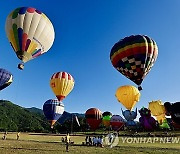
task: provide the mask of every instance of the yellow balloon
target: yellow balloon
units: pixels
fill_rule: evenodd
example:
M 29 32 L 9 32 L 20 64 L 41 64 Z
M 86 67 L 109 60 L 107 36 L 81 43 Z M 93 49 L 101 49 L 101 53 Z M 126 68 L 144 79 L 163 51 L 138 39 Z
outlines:
M 158 123 L 162 124 L 162 123 L 164 120 L 165 118 L 166 120 L 165 115 L 165 111 L 166 113 L 165 108 L 163 104 L 160 100 L 156 100 L 158 101 L 153 101 L 149 102 L 149 108 L 151 112 L 151 114 L 157 118 L 158 122 Z
M 138 89 L 136 87 L 128 85 L 124 85 L 126 86 L 122 86 L 118 88 L 115 95 L 118 101 L 124 105 L 128 110 L 132 110 L 136 103 L 139 101 L 140 97 L 140 93 Z
M 60 102 L 61 101 L 72 91 L 72 90 L 74 86 L 74 81 L 73 77 L 68 73 L 66 72 L 56 72 L 58 73 L 54 73 L 51 78 L 50 81 L 50 86 L 52 89 L 52 90 Z

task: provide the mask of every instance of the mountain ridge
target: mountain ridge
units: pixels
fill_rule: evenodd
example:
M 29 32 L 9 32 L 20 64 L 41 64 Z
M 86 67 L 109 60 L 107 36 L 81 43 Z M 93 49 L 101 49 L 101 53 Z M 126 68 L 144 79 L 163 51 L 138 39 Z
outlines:
M 44 115 L 43 110 L 35 107 L 25 108 L 11 102 L 12 101 L 4 100 L 0 100 L 0 131 L 20 131 L 25 132 L 23 131 L 32 132 L 47 132 L 51 131 L 49 123 Z M 84 114 L 76 113 L 71 113 L 64 111 L 63 115 L 61 117 L 55 125 L 57 126 L 61 124 L 61 125 L 67 120 L 71 120 L 72 116 L 77 115 L 75 116 L 84 118 L 85 117 Z

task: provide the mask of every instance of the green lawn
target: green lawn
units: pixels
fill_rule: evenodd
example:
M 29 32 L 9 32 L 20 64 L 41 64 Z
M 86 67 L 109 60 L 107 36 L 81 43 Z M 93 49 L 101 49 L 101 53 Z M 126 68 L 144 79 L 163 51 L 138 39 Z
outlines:
M 60 141 L 62 136 L 58 135 L 44 134 L 35 134 L 21 133 L 20 139 L 18 142 L 16 139 L 16 133 L 8 133 L 7 138 L 7 140 L 0 140 L 0 153 L 5 154 L 17 153 L 20 154 L 53 154 L 66 153 L 65 150 L 65 145 Z M 112 148 L 111 148 L 107 145 L 106 144 L 104 148 L 99 147 L 87 146 L 83 146 L 80 144 L 84 141 L 85 137 L 86 136 L 71 136 L 71 138 L 75 143 L 74 145 L 70 146 L 70 149 L 69 153 L 78 154 L 85 153 L 83 154 L 106 153 L 110 153 L 114 154 L 119 153 L 126 154 L 130 153 L 135 154 L 142 154 L 146 153 L 153 154 L 162 154 L 166 153 L 171 154 L 175 154 L 173 153 L 179 154 L 180 152 L 180 142 L 178 143 L 158 143 L 160 142 L 152 143 L 123 143 L 123 141 L 121 137 L 119 137 L 119 142 L 117 146 Z M 3 134 L 0 134 L 1 135 L 3 136 Z

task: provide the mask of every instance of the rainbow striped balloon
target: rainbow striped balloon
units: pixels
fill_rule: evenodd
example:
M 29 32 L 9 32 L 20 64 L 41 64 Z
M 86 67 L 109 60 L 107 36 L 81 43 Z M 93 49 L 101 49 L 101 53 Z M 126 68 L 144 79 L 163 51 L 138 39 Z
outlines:
M 51 47 L 53 43 L 55 35 L 53 26 L 49 19 L 40 11 L 34 8 L 28 7 L 20 7 L 11 12 L 8 16 L 6 20 L 6 26 L 5 24 L 6 32 L 6 33 L 11 45 L 15 52 L 18 58 L 24 63 L 41 55 L 48 51 Z
M 145 77 L 149 72 L 154 64 L 157 58 L 158 54 L 158 48 L 156 42 L 149 37 L 144 35 L 131 35 L 133 36 L 126 37 L 118 42 L 113 46 L 111 50 L 110 57 L 112 64 L 118 71 L 131 80 L 139 86 L 140 86 L 142 82 Z

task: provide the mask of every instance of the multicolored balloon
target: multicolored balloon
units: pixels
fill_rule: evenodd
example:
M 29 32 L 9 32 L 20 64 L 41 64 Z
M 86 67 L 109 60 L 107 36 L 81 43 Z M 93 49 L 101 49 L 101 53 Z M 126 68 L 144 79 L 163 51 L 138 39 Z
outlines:
M 119 131 L 124 124 L 124 119 L 119 115 L 114 115 L 111 117 L 110 124 L 111 125 L 113 130 L 115 131 Z
M 65 72 L 56 72 L 58 73 L 54 73 L 51 78 L 50 81 L 50 86 L 52 90 L 58 99 L 60 101 L 61 101 L 71 92 L 74 87 L 74 83 L 75 83 L 73 78 L 69 73 Z
M 102 122 L 104 126 L 109 127 L 110 125 L 110 120 L 112 116 L 112 113 L 108 111 L 107 111 L 102 114 L 103 118 L 102 117 Z
M 46 101 L 43 106 L 43 110 L 44 114 L 51 125 L 51 128 L 53 128 L 53 126 L 59 118 L 60 118 L 64 111 L 64 107 L 63 103 L 57 100 L 50 99 Z
M 13 81 L 13 75 L 8 71 L 2 68 L 0 68 L 0 90 L 2 90 L 10 85 Z
M 141 84 L 146 75 L 148 74 L 155 62 L 157 58 L 158 54 L 158 48 L 156 42 L 149 37 L 145 35 L 132 35 L 124 38 L 119 41 L 113 46 L 111 50 L 110 57 L 112 64 L 117 70 L 136 84 L 138 85 L 140 91 L 141 90 L 142 90 Z
M 23 69 L 24 65 L 22 64 L 24 63 L 41 55 L 48 51 L 51 47 L 54 41 L 54 39 L 55 35 L 53 26 L 51 22 L 44 13 L 34 8 L 30 7 L 21 7 L 12 11 L 8 16 L 6 20 L 6 26 L 5 24 L 6 33 L 11 45 L 15 52 L 17 56 L 22 62 L 23 63 L 18 65 L 18 69 Z
M 115 95 L 118 101 L 124 105 L 128 110 L 132 110 L 136 103 L 139 101 L 140 97 L 140 93 L 138 89 L 136 87 L 128 85 L 124 85 L 126 86 L 122 86 L 118 88 Z
M 86 120 L 89 125 L 92 131 L 93 129 L 93 131 L 96 130 L 98 128 L 102 120 L 102 113 L 99 109 L 95 108 L 91 108 L 87 110 L 85 114 L 85 116 Z

